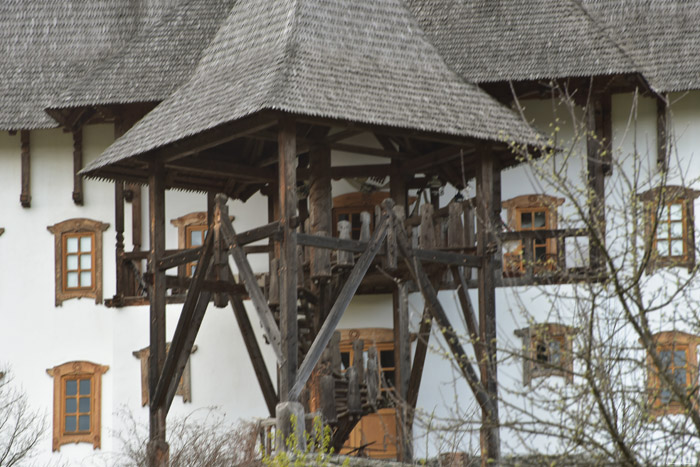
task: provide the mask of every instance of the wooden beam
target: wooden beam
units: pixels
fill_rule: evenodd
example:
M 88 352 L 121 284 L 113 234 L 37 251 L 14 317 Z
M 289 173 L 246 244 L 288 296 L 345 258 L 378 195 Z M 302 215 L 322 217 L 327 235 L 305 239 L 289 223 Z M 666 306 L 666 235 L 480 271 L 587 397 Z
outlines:
M 589 263 L 591 268 L 598 270 L 604 266 L 603 259 L 603 251 L 605 240 L 605 167 L 603 161 L 602 129 L 603 123 L 603 116 L 602 103 L 598 96 L 593 96 L 589 102 L 586 111 L 587 158 L 589 201 L 589 212 L 593 235 L 589 239 Z
M 409 385 L 411 356 L 409 326 L 408 293 L 408 288 L 406 282 L 400 282 L 393 294 L 393 317 L 394 339 L 395 371 L 395 391 L 400 401 L 406 401 Z M 399 444 L 398 449 L 398 461 L 408 462 L 412 460 L 412 421 L 405 404 L 398 404 L 397 411 L 397 420 Z
M 370 147 L 343 143 L 331 143 L 330 145 L 331 149 L 351 153 L 388 158 L 394 158 L 404 160 L 408 160 L 411 156 L 405 153 L 383 149 L 379 149 Z
M 162 409 L 167 414 L 175 394 L 178 385 L 196 338 L 212 294 L 202 288 L 205 278 L 211 269 L 214 245 L 214 232 L 209 231 L 207 234 L 192 281 L 187 293 L 169 351 L 156 386 L 151 395 L 151 404 Z
M 289 395 L 289 400 L 296 400 L 300 394 L 313 369 L 318 362 L 324 349 L 328 344 L 341 318 L 375 257 L 382 246 L 387 234 L 388 222 L 388 216 L 385 212 L 376 226 L 366 249 L 359 258 L 344 284 L 317 336 L 314 340 L 300 368 L 296 379 Z M 383 204 L 391 205 L 385 200 Z
M 278 147 L 278 184 L 279 188 L 280 224 L 283 230 L 280 245 L 280 306 L 280 319 L 281 355 L 279 379 L 279 393 L 281 402 L 298 400 L 299 393 L 293 398 L 290 390 L 296 379 L 298 356 L 297 293 L 297 244 L 295 226 L 291 223 L 297 209 L 296 164 L 297 145 L 296 140 L 296 123 L 292 118 L 285 116 L 279 120 Z
M 261 390 L 271 417 L 275 417 L 275 411 L 279 400 L 256 338 L 246 310 L 240 295 L 234 294 L 229 294 L 229 299 L 245 345 L 258 381 Z M 233 277 L 233 273 L 229 270 L 230 277 Z
M 332 179 L 337 180 L 344 178 L 367 177 L 373 176 L 380 177 L 388 176 L 390 172 L 390 164 L 369 164 L 367 165 L 335 166 L 329 168 L 327 173 L 329 173 Z M 311 174 L 311 169 L 301 168 L 297 170 L 297 178 L 300 180 L 313 180 L 313 176 Z
M 449 146 L 431 152 L 427 154 L 414 158 L 406 162 L 404 169 L 406 173 L 413 173 L 451 161 L 461 156 L 462 152 L 465 156 L 473 153 L 475 149 L 471 148 L 467 149 L 463 146 Z
M 82 128 L 74 129 L 72 133 L 73 145 L 73 189 L 72 196 L 73 202 L 77 205 L 82 206 L 84 202 L 83 193 L 83 180 L 79 172 L 83 167 L 83 139 Z
M 177 159 L 200 152 L 236 139 L 253 134 L 271 127 L 277 124 L 277 113 L 259 112 L 249 117 L 223 124 L 208 130 L 153 150 L 140 157 L 145 160 L 160 160 L 165 163 L 170 163 Z
M 20 130 L 20 137 L 21 161 L 21 187 L 20 202 L 23 208 L 27 208 L 31 207 L 31 162 L 30 139 L 30 130 Z
M 165 247 L 165 174 L 163 164 L 153 163 L 149 169 L 149 202 L 150 224 L 150 240 L 149 269 L 153 274 L 153 279 L 150 285 L 149 295 L 150 299 L 150 339 L 149 370 L 150 405 L 149 416 L 149 442 L 150 452 L 155 454 L 149 460 L 151 465 L 156 465 L 158 459 L 167 459 L 168 453 L 168 446 L 166 442 L 166 419 L 167 411 L 163 405 L 154 403 L 155 399 L 154 395 L 164 366 L 166 355 L 166 325 L 165 321 L 166 289 L 165 275 L 157 269 L 157 263 L 163 255 Z
M 670 149 L 668 129 L 668 95 L 658 95 L 656 98 L 656 114 L 657 136 L 657 167 L 662 171 L 666 171 L 668 167 L 669 149 Z
M 266 183 L 272 183 L 276 181 L 274 172 L 268 169 L 229 162 L 225 162 L 203 157 L 197 157 L 194 159 L 182 159 L 165 164 L 167 169 L 173 169 L 188 173 L 194 173 L 219 177 L 242 181 Z
M 480 432 L 482 466 L 485 467 L 493 461 L 497 463 L 500 458 L 500 435 L 498 425 L 498 405 L 496 323 L 495 296 L 495 270 L 494 257 L 496 241 L 495 234 L 498 228 L 496 212 L 500 213 L 501 206 L 495 204 L 494 188 L 496 178 L 500 179 L 500 169 L 496 169 L 493 155 L 486 147 L 482 147 L 483 152 L 480 156 L 480 162 L 478 166 L 476 183 L 477 197 L 476 205 L 477 213 L 477 255 L 481 257 L 482 264 L 478 272 L 479 310 L 479 340 L 484 343 L 485 355 L 479 362 L 483 387 L 486 394 L 486 403 L 480 403 L 482 410 L 482 424 Z
M 485 356 L 484 343 L 480 340 L 479 333 L 479 327 L 475 311 L 468 293 L 467 284 L 459 267 L 455 266 L 451 266 L 451 272 L 455 283 L 458 297 L 465 321 L 472 343 L 477 361 L 480 362 L 484 360 Z
M 227 244 L 230 254 L 233 258 L 239 271 L 239 275 L 249 295 L 263 327 L 266 336 L 279 362 L 282 363 L 283 355 L 281 348 L 281 340 L 280 331 L 275 321 L 266 299 L 258 284 L 257 279 L 237 238 L 235 231 L 230 221 L 225 195 L 218 194 L 216 198 L 217 212 L 217 222 L 220 226 L 220 233 Z
M 415 410 L 421 382 L 425 361 L 427 354 L 428 346 L 431 333 L 432 321 L 429 310 L 426 305 L 423 312 L 418 333 L 418 338 L 414 355 L 406 396 L 407 405 L 412 409 Z

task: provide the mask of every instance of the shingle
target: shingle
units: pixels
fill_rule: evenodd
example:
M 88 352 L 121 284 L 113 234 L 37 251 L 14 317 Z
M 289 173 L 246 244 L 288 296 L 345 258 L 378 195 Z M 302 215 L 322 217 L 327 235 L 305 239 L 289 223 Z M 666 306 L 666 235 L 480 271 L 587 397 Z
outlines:
M 652 87 L 660 92 L 682 91 L 700 88 L 700 2 L 689 0 L 582 0 L 585 6 L 595 18 L 605 25 L 610 35 L 614 38 L 629 52 Z
M 610 39 L 605 29 L 588 14 L 575 0 L 406 0 L 407 4 L 449 65 L 467 80 L 474 82 L 512 81 L 614 74 L 634 70 L 634 63 L 621 47 Z
M 209 47 L 192 78 L 118 140 L 96 161 L 86 168 L 86 172 L 165 145 L 266 109 L 280 110 L 302 115 L 334 118 L 358 122 L 493 140 L 507 136 L 523 142 L 535 142 L 535 134 L 520 118 L 475 86 L 464 82 L 442 60 L 402 1 L 342 0 L 239 0 Z

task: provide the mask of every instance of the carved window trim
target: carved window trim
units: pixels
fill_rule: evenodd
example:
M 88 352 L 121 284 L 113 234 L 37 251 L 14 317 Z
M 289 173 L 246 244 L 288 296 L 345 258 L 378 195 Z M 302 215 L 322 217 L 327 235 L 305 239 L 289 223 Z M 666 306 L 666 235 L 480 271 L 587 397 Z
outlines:
M 86 297 L 95 299 L 95 303 L 100 304 L 103 298 L 102 253 L 102 234 L 109 228 L 109 224 L 85 218 L 74 218 L 46 227 L 54 235 L 55 253 L 55 306 L 61 306 L 64 300 Z M 90 287 L 76 288 L 68 288 L 65 282 L 67 278 L 66 267 L 66 259 L 67 255 L 65 244 L 68 237 L 75 236 L 85 236 L 90 235 L 92 239 L 93 254 L 92 259 L 92 282 Z
M 674 372 L 679 369 L 676 365 L 674 352 L 679 351 L 685 354 L 685 365 L 680 368 L 685 370 L 685 384 L 689 392 L 697 390 L 698 381 L 698 371 L 697 348 L 700 343 L 700 336 L 694 335 L 680 331 L 663 331 L 652 336 L 657 354 L 662 358 L 662 352 L 671 352 L 670 356 L 669 369 Z M 667 402 L 662 401 L 663 385 L 659 376 L 659 371 L 652 361 L 651 355 L 647 351 L 647 388 L 649 396 L 649 411 L 652 416 L 661 416 L 669 414 L 685 414 L 685 406 L 671 396 Z
M 503 202 L 502 207 L 507 210 L 507 224 L 509 228 L 515 231 L 547 229 L 558 229 L 558 209 L 563 203 L 565 199 L 543 194 L 530 194 L 516 197 Z M 525 272 L 523 261 L 523 249 L 522 242 L 517 242 L 512 245 L 512 250 L 503 252 L 503 269 L 505 275 L 519 275 Z M 553 270 L 556 264 L 557 245 L 555 239 L 546 239 L 544 245 L 535 243 L 533 247 L 533 254 L 536 258 L 536 248 L 545 246 L 545 264 L 536 265 L 535 272 L 542 269 Z M 534 226 L 534 212 L 545 212 L 545 226 L 538 228 Z M 523 229 L 521 220 L 524 213 L 529 213 L 533 215 L 532 228 Z
M 645 243 L 651 250 L 646 269 L 646 273 L 651 273 L 657 269 L 669 267 L 686 267 L 691 270 L 695 264 L 694 206 L 694 200 L 700 196 L 700 191 L 680 186 L 666 186 L 652 189 L 639 195 L 644 205 L 645 235 Z M 670 206 L 681 204 L 682 224 L 683 255 L 679 256 L 667 255 L 659 255 L 657 242 L 659 226 L 657 222 L 657 213 L 662 213 L 661 205 L 670 211 Z M 669 228 L 672 221 L 668 219 Z M 669 232 L 668 241 L 671 237 Z
M 148 377 L 149 369 L 149 365 L 150 347 L 145 347 L 132 353 L 133 356 L 140 360 L 141 380 L 141 398 L 142 406 L 148 405 L 149 401 L 149 381 Z M 185 403 L 192 402 L 191 385 L 191 376 L 190 359 L 188 359 L 176 391 L 176 395 L 182 396 Z M 197 347 L 195 344 L 192 349 L 191 354 L 195 354 Z M 171 343 L 166 343 L 166 356 L 169 349 Z
M 52 451 L 58 451 L 63 444 L 78 443 L 84 442 L 93 444 L 93 450 L 101 447 L 101 387 L 102 375 L 108 371 L 110 367 L 86 361 L 71 361 L 46 370 L 49 376 L 53 377 L 54 383 L 53 416 L 53 428 Z M 64 422 L 65 418 L 66 382 L 73 379 L 90 381 L 90 389 L 89 393 L 90 401 L 90 430 L 72 433 L 66 432 Z
M 573 338 L 578 330 L 570 326 L 558 323 L 542 323 L 513 331 L 515 335 L 523 340 L 523 384 L 528 387 L 534 378 L 539 377 L 562 376 L 567 383 L 573 383 L 573 353 L 572 346 Z M 557 357 L 558 362 L 549 361 L 553 343 L 559 352 Z

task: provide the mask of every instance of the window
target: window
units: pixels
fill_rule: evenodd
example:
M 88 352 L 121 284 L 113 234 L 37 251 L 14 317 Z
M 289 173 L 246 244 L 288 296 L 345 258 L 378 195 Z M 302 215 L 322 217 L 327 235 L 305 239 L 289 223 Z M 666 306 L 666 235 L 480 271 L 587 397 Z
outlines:
M 148 378 L 149 366 L 150 347 L 146 347 L 132 353 L 132 355 L 140 360 L 141 372 L 141 390 L 142 406 L 148 405 L 149 399 L 149 382 Z M 192 402 L 191 387 L 191 377 L 190 360 L 188 359 L 175 394 L 183 397 L 183 402 Z M 196 352 L 198 346 L 194 345 L 191 352 L 192 354 Z M 170 343 L 166 343 L 166 352 L 169 351 Z
M 339 454 L 345 454 L 364 446 L 363 450 L 366 455 L 373 458 L 396 458 L 397 452 L 397 415 L 395 407 L 380 408 L 377 412 L 362 417 L 350 434 L 346 443 Z M 378 355 L 381 387 L 381 392 L 385 394 L 393 388 L 395 371 L 393 331 L 390 329 L 368 328 L 360 329 L 341 330 L 340 350 L 343 370 L 349 367 L 354 358 L 352 346 L 353 341 L 363 339 L 364 360 L 366 363 L 369 347 L 376 346 Z
M 556 323 L 544 323 L 514 331 L 515 335 L 523 340 L 523 384 L 528 386 L 534 377 L 563 376 L 568 383 L 573 382 L 572 340 L 576 330 L 572 327 Z
M 661 361 L 662 367 L 658 368 L 653 362 L 651 355 L 647 355 L 648 363 L 648 381 L 650 409 L 652 415 L 676 414 L 685 412 L 683 405 L 674 394 L 670 387 L 664 383 L 660 377 L 660 372 L 664 371 L 678 386 L 688 391 L 694 390 L 693 386 L 697 384 L 698 373 L 697 360 L 697 347 L 700 342 L 700 336 L 693 335 L 678 331 L 661 332 L 653 336 L 654 342 L 658 356 Z
M 56 306 L 60 306 L 64 300 L 73 298 L 88 297 L 95 298 L 96 303 L 102 303 L 102 234 L 110 225 L 89 219 L 70 219 L 47 228 L 55 236 L 55 284 Z
M 658 188 L 643 193 L 640 197 L 644 203 L 645 229 L 646 243 L 651 249 L 647 270 L 648 274 L 657 268 L 678 266 L 691 268 L 695 265 L 694 226 L 694 199 L 700 195 L 700 191 L 678 186 L 667 186 L 662 189 Z
M 99 448 L 101 443 L 101 423 L 100 419 L 101 405 L 101 377 L 110 367 L 84 361 L 67 362 L 46 371 L 54 380 L 53 437 L 53 451 L 59 450 L 61 445 L 81 442 L 92 443 L 95 449 Z
M 546 195 L 523 195 L 501 203 L 503 208 L 507 209 L 508 227 L 516 231 L 531 231 L 557 229 L 557 209 L 563 202 L 563 198 L 557 198 Z M 553 270 L 556 263 L 556 239 L 550 239 L 542 240 L 534 239 L 532 248 L 535 265 L 535 273 L 545 270 Z M 525 272 L 523 261 L 523 242 L 514 242 L 510 245 L 505 245 L 506 250 L 503 256 L 503 268 L 506 275 L 519 275 Z

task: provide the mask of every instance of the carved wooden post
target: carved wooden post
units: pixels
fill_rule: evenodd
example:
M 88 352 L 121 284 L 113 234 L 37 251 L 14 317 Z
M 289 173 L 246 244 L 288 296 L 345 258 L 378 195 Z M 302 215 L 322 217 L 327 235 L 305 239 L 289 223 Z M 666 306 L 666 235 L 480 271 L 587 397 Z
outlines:
M 154 162 L 149 168 L 149 203 L 150 225 L 150 251 L 148 268 L 152 276 L 150 295 L 150 337 L 149 380 L 150 400 L 152 405 L 155 398 L 154 394 L 166 358 L 165 312 L 166 286 L 165 273 L 158 268 L 157 263 L 163 257 L 165 249 L 165 173 L 164 166 L 160 163 Z M 167 467 L 169 463 L 169 449 L 166 439 L 166 408 L 151 405 L 149 423 L 150 433 L 148 445 L 149 467 Z
M 296 378 L 298 355 L 297 304 L 297 255 L 295 226 L 291 224 L 296 214 L 297 204 L 296 181 L 296 130 L 295 123 L 290 117 L 283 117 L 279 123 L 278 146 L 279 156 L 278 179 L 280 207 L 280 222 L 282 229 L 282 236 L 280 248 L 280 329 L 282 344 L 282 352 L 284 359 L 280 367 L 280 386 L 279 395 L 282 402 L 289 400 L 289 392 Z
M 354 260 L 352 252 L 344 250 L 339 250 L 337 254 L 337 262 L 339 266 L 351 266 L 354 264 Z M 338 221 L 338 233 L 340 239 L 351 240 L 351 227 L 350 222 L 346 220 Z
M 330 172 L 331 164 L 331 155 L 330 148 L 326 145 L 313 145 L 309 153 L 309 163 L 311 175 L 309 193 L 310 234 L 328 236 L 332 233 L 332 193 Z M 318 305 L 313 318 L 313 329 L 314 335 L 319 331 L 332 305 L 331 300 L 331 275 L 330 249 L 311 248 L 310 268 L 312 283 L 312 289 L 318 297 Z
M 482 265 L 478 272 L 479 318 L 479 332 L 481 341 L 485 343 L 486 356 L 479 364 L 481 372 L 481 382 L 489 397 L 492 408 L 482 406 L 481 449 L 481 466 L 486 466 L 498 461 L 500 457 L 500 445 L 498 421 L 496 331 L 494 265 L 495 241 L 494 234 L 495 214 L 496 207 L 494 203 L 494 166 L 493 155 L 482 145 L 483 152 L 477 170 L 477 254 L 482 257 Z

